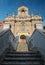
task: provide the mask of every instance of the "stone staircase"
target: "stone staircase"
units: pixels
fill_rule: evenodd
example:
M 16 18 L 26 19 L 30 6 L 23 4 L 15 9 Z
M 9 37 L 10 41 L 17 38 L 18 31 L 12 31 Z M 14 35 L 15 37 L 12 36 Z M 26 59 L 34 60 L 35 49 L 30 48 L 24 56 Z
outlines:
M 23 43 L 19 42 L 17 48 L 17 50 L 15 51 L 20 52 L 28 52 L 28 45 L 27 44 L 22 42 Z
M 42 57 L 41 56 L 40 52 L 39 51 L 31 50 L 33 51 L 23 52 L 17 52 L 13 50 L 8 50 L 4 55 L 4 57 L 0 65 L 44 65 L 43 62 L 44 62 Z

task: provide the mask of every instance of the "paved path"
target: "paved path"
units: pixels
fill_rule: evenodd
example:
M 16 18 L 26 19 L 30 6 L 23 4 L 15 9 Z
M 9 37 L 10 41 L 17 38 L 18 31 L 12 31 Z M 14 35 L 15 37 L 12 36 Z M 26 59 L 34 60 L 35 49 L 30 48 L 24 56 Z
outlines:
M 22 52 L 28 52 L 28 45 L 25 43 L 20 43 L 22 42 L 18 43 L 17 50 L 15 51 Z

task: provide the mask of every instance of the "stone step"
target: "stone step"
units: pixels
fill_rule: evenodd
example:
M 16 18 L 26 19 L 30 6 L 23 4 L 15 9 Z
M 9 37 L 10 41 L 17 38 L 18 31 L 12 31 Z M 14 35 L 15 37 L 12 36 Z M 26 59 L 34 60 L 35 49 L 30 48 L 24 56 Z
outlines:
M 37 65 L 38 64 L 39 65 L 41 63 L 37 62 L 4 62 L 1 64 L 8 65 L 13 65 L 11 64 L 15 65 L 13 64 L 18 65 Z
M 3 61 L 2 61 L 1 65 L 41 65 L 42 64 L 43 65 L 43 60 L 39 51 L 34 51 L 22 52 L 18 52 L 11 50 L 13 51 L 8 50 L 4 57 Z
M 11 61 L 15 60 L 13 61 L 17 60 L 21 61 L 19 60 L 25 61 L 23 60 L 27 61 L 29 60 L 30 61 L 35 61 L 33 60 L 38 61 L 43 60 L 39 58 L 17 58 L 19 57 L 15 58 L 14 57 L 12 58 L 6 58 L 3 60 L 7 61 Z
M 28 45 L 25 43 L 18 43 L 18 45 L 16 51 L 19 52 L 28 52 Z
M 41 55 L 39 54 L 6 54 L 5 57 L 40 57 L 41 59 Z
M 37 50 L 35 53 L 35 51 L 23 52 L 18 52 L 12 51 L 8 51 L 7 54 L 39 54 L 39 52 Z
M 42 65 L 40 64 L 0 64 L 3 65 Z

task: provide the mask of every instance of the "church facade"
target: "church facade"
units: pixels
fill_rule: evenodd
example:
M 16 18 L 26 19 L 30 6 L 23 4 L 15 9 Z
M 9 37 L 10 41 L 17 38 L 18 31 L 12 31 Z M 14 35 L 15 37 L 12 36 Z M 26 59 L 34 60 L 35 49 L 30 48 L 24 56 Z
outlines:
M 43 21 L 42 23 L 42 17 L 38 15 L 32 15 L 34 14 L 29 15 L 28 12 L 28 8 L 24 6 L 22 6 L 18 8 L 18 15 L 15 15 L 14 12 L 12 16 L 7 16 L 5 19 L 5 24 L 10 24 L 11 26 L 11 30 L 12 32 L 15 36 L 20 35 L 30 35 L 31 36 L 36 27 L 36 25 L 41 25 L 40 29 L 41 28 L 42 30 L 42 25 Z

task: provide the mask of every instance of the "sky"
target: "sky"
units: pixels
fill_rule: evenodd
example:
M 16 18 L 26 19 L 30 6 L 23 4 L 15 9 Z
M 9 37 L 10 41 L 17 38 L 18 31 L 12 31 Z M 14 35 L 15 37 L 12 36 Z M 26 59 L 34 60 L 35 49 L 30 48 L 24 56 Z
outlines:
M 35 15 L 39 15 L 40 14 L 42 16 L 43 20 L 43 25 L 45 25 L 45 0 L 0 0 L 0 21 L 6 20 L 5 19 L 7 13 L 9 17 L 10 16 L 11 16 L 13 12 L 14 12 L 16 16 L 18 12 L 18 8 L 22 6 L 24 6 L 28 7 L 29 11 L 28 10 L 29 14 L 33 13 Z

